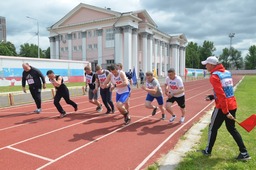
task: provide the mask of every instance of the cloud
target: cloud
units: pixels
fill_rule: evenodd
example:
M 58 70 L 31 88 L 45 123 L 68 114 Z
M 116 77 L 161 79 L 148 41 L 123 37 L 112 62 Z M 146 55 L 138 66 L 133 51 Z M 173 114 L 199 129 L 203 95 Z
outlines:
M 188 0 L 181 0 L 177 1 L 171 0 L 164 1 L 154 0 L 132 0 L 128 1 L 112 0 L 82 0 L 84 1 L 76 0 L 43 0 L 9 0 L 1 4 L 0 16 L 6 17 L 7 23 L 7 40 L 15 44 L 16 48 L 25 43 L 25 42 L 37 44 L 37 36 L 34 35 L 37 30 L 36 21 L 25 17 L 28 16 L 38 19 L 40 30 L 40 47 L 44 49 L 48 48 L 50 45 L 48 37 L 49 35 L 47 28 L 57 22 L 80 3 L 84 3 L 103 8 L 110 8 L 115 11 L 121 12 L 134 11 L 143 9 L 147 10 L 149 14 L 159 27 L 157 28 L 163 32 L 171 34 L 184 33 L 189 41 L 193 41 L 202 46 L 203 40 L 212 41 L 217 49 L 216 53 L 220 54 L 223 48 L 228 48 L 229 46 L 230 40 L 228 36 L 230 32 L 234 32 L 235 36 L 233 39 L 233 46 L 239 50 L 240 49 L 245 51 L 252 45 L 256 45 L 256 28 L 255 30 L 256 13 L 254 7 L 255 5 L 253 0 L 248 0 L 244 1 L 238 0 L 215 0 L 213 1 L 197 0 L 192 1 Z

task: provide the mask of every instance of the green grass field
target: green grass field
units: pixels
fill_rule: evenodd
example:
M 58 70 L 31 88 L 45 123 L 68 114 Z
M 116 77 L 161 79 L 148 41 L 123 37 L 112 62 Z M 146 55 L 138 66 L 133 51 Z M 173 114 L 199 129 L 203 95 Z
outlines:
M 20 86 L 2 86 L 4 87 L 0 87 L 0 93 L 7 92 L 9 92 L 22 91 L 22 87 Z M 79 86 L 83 86 L 86 84 L 83 82 L 80 82 L 76 83 L 64 83 L 68 86 L 67 87 Z M 46 84 L 47 88 L 53 88 L 52 84 L 47 84 L 47 86 Z M 28 90 L 28 86 L 26 86 L 27 91 Z
M 256 128 L 249 133 L 237 124 L 236 126 L 242 137 L 250 155 L 252 159 L 246 162 L 242 161 L 237 161 L 235 159 L 239 153 L 238 147 L 233 139 L 226 129 L 224 122 L 222 126 L 219 130 L 218 134 L 212 153 L 210 157 L 203 156 L 200 152 L 195 151 L 197 150 L 201 150 L 206 147 L 208 127 L 203 130 L 203 134 L 198 145 L 194 149 L 188 153 L 182 162 L 178 165 L 177 170 L 239 170 L 251 170 L 256 169 L 256 140 Z M 235 93 L 236 98 L 238 103 L 237 118 L 239 122 L 243 121 L 251 115 L 256 113 L 256 107 L 255 103 L 256 97 L 256 87 L 255 89 L 256 76 L 246 76 L 237 89 Z

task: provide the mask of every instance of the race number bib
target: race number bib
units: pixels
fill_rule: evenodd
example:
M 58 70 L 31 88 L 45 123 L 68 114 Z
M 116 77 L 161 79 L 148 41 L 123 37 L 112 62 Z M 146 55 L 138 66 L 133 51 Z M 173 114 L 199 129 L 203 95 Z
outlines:
M 29 79 L 27 80 L 28 84 L 34 84 L 34 80 L 33 79 Z

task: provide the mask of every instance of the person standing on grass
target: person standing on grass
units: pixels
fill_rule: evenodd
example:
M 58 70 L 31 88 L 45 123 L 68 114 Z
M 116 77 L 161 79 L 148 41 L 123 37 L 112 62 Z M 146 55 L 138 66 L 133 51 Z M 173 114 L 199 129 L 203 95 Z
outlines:
M 54 104 L 58 111 L 59 111 L 60 115 L 61 118 L 66 116 L 66 112 L 65 112 L 60 104 L 60 101 L 62 97 L 63 97 L 66 103 L 72 105 L 74 107 L 74 111 L 76 111 L 78 110 L 78 106 L 75 102 L 70 99 L 69 91 L 65 84 L 63 82 L 63 78 L 59 75 L 55 75 L 53 71 L 52 70 L 48 70 L 46 74 L 47 74 L 48 77 L 50 82 L 52 83 L 56 90 L 56 93 L 54 97 Z
M 23 63 L 22 66 L 24 70 L 22 74 L 22 87 L 25 94 L 26 92 L 26 87 L 25 89 L 26 84 L 26 80 L 27 81 L 29 88 L 31 94 L 36 104 L 37 109 L 34 112 L 39 114 L 42 111 L 41 106 L 41 96 L 42 84 L 43 82 L 43 86 L 44 90 L 46 88 L 45 79 L 43 75 L 40 70 L 31 66 L 27 63 Z
M 209 56 L 206 60 L 201 62 L 201 64 L 206 66 L 207 71 L 210 72 L 210 82 L 213 88 L 214 95 L 208 95 L 206 101 L 215 100 L 215 107 L 212 114 L 210 126 L 209 126 L 207 147 L 201 152 L 206 156 L 211 155 L 212 149 L 214 145 L 217 135 L 218 130 L 221 126 L 224 121 L 228 131 L 232 136 L 236 143 L 239 148 L 240 152 L 236 159 L 239 160 L 246 160 L 251 159 L 244 144 L 243 140 L 240 134 L 235 127 L 235 122 L 234 120 L 236 116 L 237 105 L 236 100 L 234 94 L 233 85 L 233 81 L 231 73 L 225 69 L 223 65 L 219 63 L 217 56 Z
M 102 85 L 106 79 L 110 72 L 107 70 L 103 70 L 101 66 L 97 65 L 96 68 L 96 87 L 94 88 L 98 89 L 100 86 L 100 93 L 103 103 L 107 109 L 106 113 L 105 114 L 113 113 L 115 112 L 114 105 L 112 101 L 112 91 L 110 90 L 111 84 L 110 82 L 107 84 L 105 88 L 101 88 L 103 87 Z
M 90 104 L 91 103 L 97 106 L 96 109 L 97 112 L 102 112 L 103 108 L 102 110 L 102 105 L 99 100 L 99 94 L 100 96 L 99 89 L 94 88 L 96 87 L 96 74 L 92 72 L 91 67 L 89 66 L 87 66 L 84 68 L 86 80 L 86 85 L 90 86 L 89 87 L 88 96 Z
M 147 72 L 146 75 L 146 86 L 141 86 L 141 90 L 142 89 L 149 93 L 147 94 L 145 104 L 146 108 L 153 109 L 152 114 L 153 117 L 156 113 L 159 106 L 160 111 L 161 109 L 162 115 L 162 120 L 166 119 L 165 118 L 165 110 L 163 106 L 163 93 L 160 85 L 158 81 L 158 80 L 153 77 L 153 72 Z M 152 102 L 155 98 L 156 99 L 158 103 L 158 106 L 154 106 L 153 107 Z
M 167 101 L 166 102 L 166 110 L 172 115 L 169 121 L 172 122 L 175 120 L 176 116 L 173 112 L 172 105 L 175 101 L 179 104 L 178 105 L 180 108 L 182 115 L 180 119 L 180 123 L 183 123 L 185 120 L 185 91 L 183 82 L 180 76 L 177 76 L 174 68 L 170 68 L 168 71 L 168 75 L 166 79 L 165 86 L 165 93 L 168 97 Z
M 125 125 L 129 124 L 131 120 L 129 113 L 129 108 L 127 103 L 129 102 L 130 92 L 131 91 L 130 88 L 128 80 L 125 74 L 122 70 L 118 70 L 117 66 L 116 65 L 112 65 L 108 68 L 110 69 L 110 74 L 109 74 L 104 82 L 101 87 L 104 88 L 106 88 L 110 81 L 114 86 L 114 87 L 116 90 L 116 106 L 121 114 L 123 115 L 124 119 Z

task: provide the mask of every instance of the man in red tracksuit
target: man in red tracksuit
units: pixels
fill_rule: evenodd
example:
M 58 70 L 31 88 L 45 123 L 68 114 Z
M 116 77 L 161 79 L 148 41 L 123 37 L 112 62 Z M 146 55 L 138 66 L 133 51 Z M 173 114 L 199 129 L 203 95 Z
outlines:
M 215 142 L 218 130 L 221 126 L 225 120 L 226 127 L 228 131 L 232 136 L 237 144 L 239 148 L 240 153 L 236 159 L 239 160 L 246 160 L 251 159 L 244 144 L 241 136 L 235 127 L 235 122 L 234 120 L 236 116 L 237 105 L 233 89 L 233 82 L 231 74 L 229 71 L 225 70 L 224 66 L 218 62 L 218 58 L 214 56 L 209 56 L 206 60 L 201 62 L 211 74 L 210 79 L 210 83 L 212 84 L 214 95 L 207 96 L 206 101 L 215 100 L 215 106 L 214 110 L 212 114 L 211 121 L 209 128 L 208 137 L 208 141 L 206 149 L 201 152 L 205 155 L 210 155 Z

